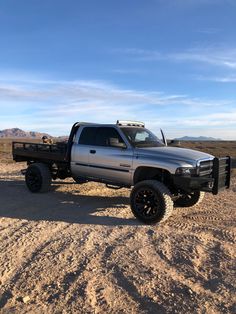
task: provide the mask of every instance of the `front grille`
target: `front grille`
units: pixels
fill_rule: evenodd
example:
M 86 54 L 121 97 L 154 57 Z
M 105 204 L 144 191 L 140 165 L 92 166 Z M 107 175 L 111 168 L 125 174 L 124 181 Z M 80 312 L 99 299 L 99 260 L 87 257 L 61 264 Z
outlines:
M 198 170 L 199 176 L 210 176 L 212 174 L 213 168 L 213 160 L 208 160 L 204 161 L 200 161 Z

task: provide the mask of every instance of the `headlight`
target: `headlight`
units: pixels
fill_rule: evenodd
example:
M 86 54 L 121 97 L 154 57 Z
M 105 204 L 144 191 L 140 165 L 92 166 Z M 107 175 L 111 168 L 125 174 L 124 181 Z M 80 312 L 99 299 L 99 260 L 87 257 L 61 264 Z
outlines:
M 175 174 L 181 176 L 191 176 L 196 175 L 196 168 L 183 167 L 179 167 L 178 169 L 177 167 Z

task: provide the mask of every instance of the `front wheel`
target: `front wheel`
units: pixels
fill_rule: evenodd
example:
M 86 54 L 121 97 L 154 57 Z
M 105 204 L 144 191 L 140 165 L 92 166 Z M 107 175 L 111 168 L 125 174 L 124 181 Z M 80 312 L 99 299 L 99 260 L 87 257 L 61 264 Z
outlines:
M 193 191 L 193 192 L 186 194 L 188 193 L 181 195 L 176 201 L 175 199 L 174 205 L 178 207 L 190 207 L 195 205 L 200 204 L 203 199 L 205 195 L 205 193 L 200 191 Z
M 131 204 L 131 209 L 135 217 L 147 224 L 153 224 L 162 221 L 166 220 L 171 214 L 173 209 L 173 203 L 171 198 L 171 194 L 168 188 L 162 183 L 155 180 L 146 180 L 140 182 L 136 184 L 131 192 L 130 198 Z

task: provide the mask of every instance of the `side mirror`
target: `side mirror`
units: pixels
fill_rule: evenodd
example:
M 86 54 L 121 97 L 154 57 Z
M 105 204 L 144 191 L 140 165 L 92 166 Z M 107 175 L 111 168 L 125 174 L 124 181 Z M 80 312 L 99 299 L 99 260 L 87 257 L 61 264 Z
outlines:
M 170 140 L 169 142 L 168 140 L 168 144 L 171 146 L 173 146 L 177 147 L 181 146 L 181 144 L 179 140 Z
M 126 148 L 126 144 L 123 142 L 119 142 L 119 139 L 117 138 L 109 138 L 109 145 L 113 147 L 120 148 Z

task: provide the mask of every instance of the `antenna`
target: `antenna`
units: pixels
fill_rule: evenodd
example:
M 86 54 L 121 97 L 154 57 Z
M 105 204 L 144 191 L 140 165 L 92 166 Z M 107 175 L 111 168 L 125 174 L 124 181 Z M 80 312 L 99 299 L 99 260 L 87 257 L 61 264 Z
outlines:
M 165 137 L 164 132 L 163 133 L 162 129 L 160 129 L 162 136 L 162 140 L 165 146 L 167 146 L 167 141 Z

